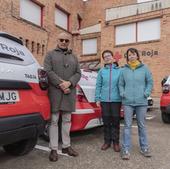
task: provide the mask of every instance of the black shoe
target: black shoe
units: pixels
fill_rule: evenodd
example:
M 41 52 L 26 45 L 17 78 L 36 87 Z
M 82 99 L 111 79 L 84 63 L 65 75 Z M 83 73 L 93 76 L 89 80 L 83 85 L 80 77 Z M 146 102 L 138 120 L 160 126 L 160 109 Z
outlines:
M 53 162 L 56 162 L 58 159 L 58 155 L 56 150 L 51 150 L 49 157 L 49 160 Z
M 63 148 L 62 149 L 62 153 L 67 154 L 71 156 L 76 157 L 79 155 L 78 152 L 77 152 L 70 146 L 71 147 Z

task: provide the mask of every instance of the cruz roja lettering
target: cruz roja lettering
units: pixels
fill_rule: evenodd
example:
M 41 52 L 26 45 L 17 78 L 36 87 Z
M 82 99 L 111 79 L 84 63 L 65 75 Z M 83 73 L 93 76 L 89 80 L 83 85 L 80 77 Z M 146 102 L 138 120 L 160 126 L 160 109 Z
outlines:
M 0 51 L 2 51 L 2 50 L 6 52 L 8 51 L 9 52 L 16 53 L 14 54 L 25 56 L 24 52 L 20 50 L 19 50 L 15 47 L 10 47 L 2 43 L 0 43 Z

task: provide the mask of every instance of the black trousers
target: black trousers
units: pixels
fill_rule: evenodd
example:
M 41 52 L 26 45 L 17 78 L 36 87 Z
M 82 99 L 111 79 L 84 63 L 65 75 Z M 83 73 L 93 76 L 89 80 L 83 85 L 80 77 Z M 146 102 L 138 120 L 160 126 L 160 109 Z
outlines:
M 104 142 L 107 144 L 111 144 L 111 143 L 115 144 L 119 144 L 120 127 L 120 116 L 121 102 L 101 102 L 102 113 L 102 117 L 104 125 Z

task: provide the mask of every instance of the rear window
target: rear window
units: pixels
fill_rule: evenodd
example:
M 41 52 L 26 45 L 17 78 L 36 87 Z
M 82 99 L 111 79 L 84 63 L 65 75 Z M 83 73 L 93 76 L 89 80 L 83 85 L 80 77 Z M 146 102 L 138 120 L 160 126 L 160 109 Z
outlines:
M 24 46 L 12 40 L 2 37 L 0 37 L 0 62 L 3 62 L 12 64 L 25 65 L 29 65 L 34 63 L 35 61 L 30 51 Z

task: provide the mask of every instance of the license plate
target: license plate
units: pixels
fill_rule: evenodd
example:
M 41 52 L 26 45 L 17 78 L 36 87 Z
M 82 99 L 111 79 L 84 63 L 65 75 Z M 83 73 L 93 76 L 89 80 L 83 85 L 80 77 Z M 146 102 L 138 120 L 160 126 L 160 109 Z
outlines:
M 18 91 L 8 90 L 0 90 L 0 103 L 11 103 L 20 101 L 19 95 Z

